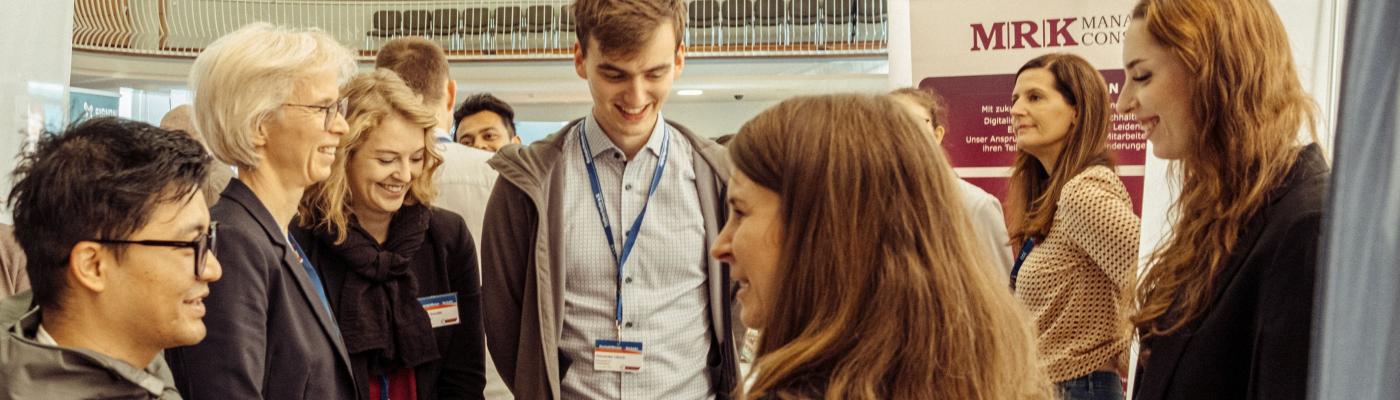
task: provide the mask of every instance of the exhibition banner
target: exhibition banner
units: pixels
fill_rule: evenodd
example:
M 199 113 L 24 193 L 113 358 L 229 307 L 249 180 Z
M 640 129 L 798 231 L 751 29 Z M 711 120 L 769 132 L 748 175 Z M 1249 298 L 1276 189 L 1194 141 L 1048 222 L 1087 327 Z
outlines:
M 951 0 L 910 0 L 910 17 L 912 81 L 922 88 L 932 88 L 943 97 L 947 110 L 943 146 L 959 176 L 1005 201 L 1009 176 L 1017 154 L 1017 148 L 1011 126 L 1011 93 L 1015 83 L 1015 73 L 1024 63 L 1043 54 L 1059 52 L 1071 53 L 1084 58 L 1104 75 L 1112 100 L 1116 100 L 1124 78 L 1121 57 L 1122 36 L 1127 27 L 1133 2 L 1119 0 L 1091 2 L 1060 0 L 1027 2 L 1012 8 L 996 2 L 971 3 Z M 1141 215 L 1146 142 L 1136 119 L 1129 115 L 1113 113 L 1111 117 L 1109 145 L 1118 166 L 1118 172 L 1133 199 L 1135 212 Z

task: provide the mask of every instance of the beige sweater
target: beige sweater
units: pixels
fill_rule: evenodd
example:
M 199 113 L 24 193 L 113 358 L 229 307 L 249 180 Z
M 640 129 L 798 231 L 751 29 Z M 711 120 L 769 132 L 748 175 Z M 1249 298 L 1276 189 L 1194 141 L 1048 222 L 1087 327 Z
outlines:
M 1131 328 L 1127 320 L 1131 307 L 1131 294 L 1135 284 L 1140 225 L 1127 192 L 1118 177 L 1108 167 L 1096 166 L 1087 169 L 1067 182 L 1061 193 L 1050 233 L 1034 249 L 1023 264 L 1017 278 L 1016 294 L 1031 314 L 1037 331 L 1040 365 L 1054 382 L 1063 382 L 1084 376 L 1109 364 L 1125 354 L 1131 339 Z

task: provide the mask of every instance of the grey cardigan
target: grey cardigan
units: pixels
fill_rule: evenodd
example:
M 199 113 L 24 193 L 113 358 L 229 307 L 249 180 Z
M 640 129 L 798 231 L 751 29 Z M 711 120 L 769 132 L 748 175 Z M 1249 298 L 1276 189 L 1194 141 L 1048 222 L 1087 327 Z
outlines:
M 489 350 L 503 379 L 518 399 L 559 399 L 560 383 L 572 362 L 559 351 L 558 344 L 562 333 L 565 281 L 561 253 L 552 251 L 561 240 L 563 215 L 561 191 L 550 190 L 565 178 L 560 165 L 564 140 L 570 137 L 580 119 L 572 122 L 557 132 L 528 146 L 509 146 L 501 150 L 489 163 L 501 174 L 488 204 L 482 239 L 483 316 Z M 707 264 L 711 319 L 714 335 L 707 363 L 717 398 L 726 399 L 738 385 L 738 345 L 742 344 L 745 330 L 738 318 L 738 305 L 734 300 L 728 265 L 710 259 Z M 725 192 L 730 172 L 725 148 L 670 121 L 665 121 L 692 144 L 698 194 L 706 230 L 706 244 L 713 243 L 727 216 Z

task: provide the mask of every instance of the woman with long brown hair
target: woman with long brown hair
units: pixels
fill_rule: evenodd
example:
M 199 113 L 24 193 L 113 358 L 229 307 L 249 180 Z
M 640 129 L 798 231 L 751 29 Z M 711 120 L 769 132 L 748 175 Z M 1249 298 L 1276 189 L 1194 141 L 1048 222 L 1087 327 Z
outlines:
M 1019 70 L 1012 96 L 1011 117 L 1019 152 L 1012 175 L 1010 195 L 1011 240 L 1021 248 L 1012 267 L 1011 287 L 1030 312 L 1038 333 L 1039 363 L 1066 398 L 1076 400 L 1123 399 L 1120 376 L 1131 341 L 1131 330 L 1127 322 L 1132 310 L 1130 296 L 1135 280 L 1140 224 L 1125 188 L 1115 173 L 1107 145 L 1110 107 L 1107 86 L 1099 72 L 1079 56 L 1057 52 L 1032 59 Z
M 1137 399 L 1229 398 L 1234 399 L 1306 399 L 1318 234 L 1329 169 L 1317 144 L 1302 146 L 1297 133 L 1312 125 L 1315 106 L 1303 90 L 1296 73 L 1287 36 L 1281 20 L 1267 0 L 1206 0 L 1172 1 L 1143 0 L 1134 8 L 1123 51 L 1127 79 L 1117 106 L 1120 112 L 1136 114 L 1157 157 L 1168 159 L 1181 193 L 1171 208 L 1174 221 L 1169 234 L 1151 256 L 1137 296 L 1141 311 L 1132 319 L 1143 342 Z
M 772 399 L 1051 399 L 1048 382 L 1034 364 L 1034 342 L 1022 311 L 976 251 L 970 235 L 946 234 L 971 230 L 961 209 L 954 177 L 943 153 L 935 151 L 915 121 L 891 98 L 855 95 L 790 98 L 747 122 L 729 145 L 734 170 L 727 195 L 732 212 L 710 254 L 731 265 L 740 287 L 741 317 L 747 326 L 762 331 L 747 398 Z

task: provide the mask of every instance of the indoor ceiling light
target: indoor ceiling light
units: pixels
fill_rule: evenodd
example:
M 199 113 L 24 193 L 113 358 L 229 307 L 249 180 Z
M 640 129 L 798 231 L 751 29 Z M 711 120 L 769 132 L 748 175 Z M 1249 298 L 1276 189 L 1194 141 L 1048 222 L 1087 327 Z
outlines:
M 703 90 L 695 89 L 683 89 L 685 90 L 680 90 L 676 93 L 681 96 L 698 96 L 703 94 Z

